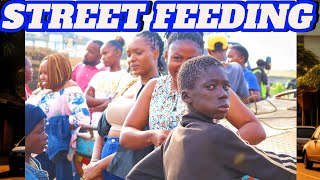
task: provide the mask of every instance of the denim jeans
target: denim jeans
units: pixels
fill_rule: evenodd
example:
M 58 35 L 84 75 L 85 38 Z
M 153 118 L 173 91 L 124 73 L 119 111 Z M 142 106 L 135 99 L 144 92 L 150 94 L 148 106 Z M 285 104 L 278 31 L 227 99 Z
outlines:
M 106 139 L 107 137 L 107 141 L 106 141 L 102 150 L 101 159 L 116 152 L 117 152 L 119 145 L 119 138 L 114 138 L 105 136 Z M 121 180 L 123 179 L 110 173 L 106 170 L 104 170 L 103 173 L 104 180 Z
M 54 162 L 56 166 L 56 180 L 71 180 L 73 179 L 72 172 L 72 161 L 69 161 L 66 157 L 66 155 L 61 154 L 63 153 L 58 153 L 60 154 L 56 155 L 55 162 Z

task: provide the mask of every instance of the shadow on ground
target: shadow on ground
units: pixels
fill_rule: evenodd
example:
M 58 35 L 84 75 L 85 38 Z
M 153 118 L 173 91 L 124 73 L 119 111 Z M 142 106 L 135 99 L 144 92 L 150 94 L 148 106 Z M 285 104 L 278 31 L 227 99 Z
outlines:
M 8 171 L 6 172 L 4 172 L 0 173 L 0 179 L 4 178 L 17 177 L 24 177 L 25 173 L 24 175 L 24 172 L 20 172 L 17 174 L 13 175 Z
M 6 156 L 0 156 L 0 179 L 6 178 L 19 177 L 24 177 L 24 171 L 20 171 L 14 174 L 11 174 L 9 170 L 8 159 L 8 157 Z

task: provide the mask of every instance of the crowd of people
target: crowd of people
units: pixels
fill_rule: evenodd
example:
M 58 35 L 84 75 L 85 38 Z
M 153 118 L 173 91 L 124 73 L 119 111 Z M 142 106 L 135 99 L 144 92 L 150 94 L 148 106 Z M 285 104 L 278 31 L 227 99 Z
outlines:
M 229 46 L 226 36 L 220 35 L 210 36 L 206 43 L 201 32 L 173 32 L 165 34 L 164 40 L 156 32 L 144 31 L 135 35 L 132 41 L 127 42 L 126 53 L 130 73 L 121 68 L 120 62 L 125 40 L 119 36 L 105 43 L 97 40 L 88 42 L 83 61 L 72 68 L 68 59 L 60 53 L 50 54 L 41 61 L 38 78 L 38 89 L 26 92 L 26 125 L 28 122 L 27 141 L 33 145 L 26 147 L 26 167 L 29 179 L 81 179 L 189 179 L 240 179 L 247 175 L 262 179 L 269 179 L 277 175 L 283 179 L 295 179 L 295 159 L 286 155 L 277 156 L 273 153 L 262 151 L 253 147 L 267 137 L 261 124 L 245 104 L 262 99 L 260 83 L 252 71 L 244 67 L 250 54 L 242 45 Z M 97 127 L 98 133 L 96 137 L 90 162 L 84 169 L 84 173 L 79 173 L 74 165 L 77 137 L 82 127 L 89 125 Z M 225 118 L 238 130 L 236 134 L 217 123 L 221 118 Z M 32 73 L 31 61 L 26 57 L 26 78 Z M 238 162 L 234 162 L 240 153 L 244 157 Z M 168 74 L 161 73 L 163 69 L 168 69 Z M 256 167 L 266 168 L 257 171 Z M 210 55 L 204 56 L 205 50 Z

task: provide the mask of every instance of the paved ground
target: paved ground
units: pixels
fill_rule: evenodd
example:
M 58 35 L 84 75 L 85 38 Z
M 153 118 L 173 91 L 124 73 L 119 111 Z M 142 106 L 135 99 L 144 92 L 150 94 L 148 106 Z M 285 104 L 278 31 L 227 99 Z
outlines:
M 302 161 L 298 161 L 297 166 L 297 178 L 295 179 L 300 180 L 320 180 L 320 164 L 314 164 L 312 169 L 305 169 Z
M 273 151 L 277 153 L 283 153 L 288 154 L 296 158 L 296 115 L 297 113 L 295 109 L 296 107 L 296 101 L 292 101 L 271 99 L 270 102 L 266 101 L 258 102 L 256 109 L 254 104 L 250 104 L 250 107 L 255 113 L 257 108 L 257 114 L 256 116 L 260 121 L 265 130 L 267 136 L 266 140 L 256 146 L 264 150 Z M 231 130 L 237 131 L 230 123 L 223 119 L 220 123 L 225 125 L 231 128 Z
M 290 130 L 292 131 L 289 131 L 269 137 L 264 141 L 256 146 L 264 150 L 273 151 L 277 153 L 281 153 L 288 154 L 294 157 L 296 157 L 296 131 L 294 130 Z
M 3 180 L 22 180 L 26 178 L 22 177 L 12 177 L 14 176 L 16 175 L 11 175 L 9 172 L 9 166 L 6 164 L 8 164 L 8 160 L 6 156 L 0 156 L 0 179 Z

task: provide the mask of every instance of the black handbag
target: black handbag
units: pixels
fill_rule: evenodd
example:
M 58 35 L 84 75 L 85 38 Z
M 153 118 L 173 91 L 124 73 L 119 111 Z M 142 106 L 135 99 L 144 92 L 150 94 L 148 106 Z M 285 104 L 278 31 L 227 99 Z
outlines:
M 104 138 L 109 133 L 111 126 L 108 122 L 106 118 L 105 112 L 103 112 L 101 118 L 99 120 L 97 127 L 98 135 L 99 133 L 100 137 Z
M 107 169 L 107 171 L 121 178 L 125 179 L 128 174 L 135 165 L 142 159 L 147 155 L 154 150 L 154 146 L 152 145 L 149 146 L 139 150 L 131 150 L 124 147 L 120 145 L 118 151 L 109 165 Z M 146 130 L 150 129 L 148 125 L 145 129 Z

